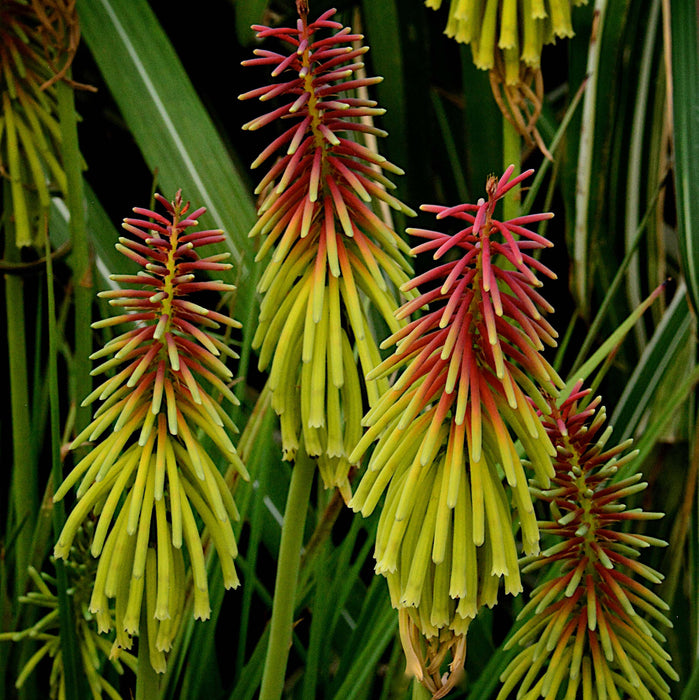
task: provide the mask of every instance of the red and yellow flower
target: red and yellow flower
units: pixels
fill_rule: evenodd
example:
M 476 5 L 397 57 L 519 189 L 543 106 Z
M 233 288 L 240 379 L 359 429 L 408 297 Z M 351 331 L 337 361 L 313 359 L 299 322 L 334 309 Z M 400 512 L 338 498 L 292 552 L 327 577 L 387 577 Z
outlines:
M 518 618 L 525 621 L 507 643 L 509 649 L 518 644 L 524 647 L 502 674 L 503 686 L 497 698 L 505 700 L 516 687 L 518 697 L 578 697 L 663 699 L 670 700 L 669 687 L 664 677 L 679 679 L 663 646 L 665 639 L 657 625 L 673 626 L 664 614 L 669 606 L 638 579 L 654 584 L 662 583 L 662 575 L 638 560 L 641 549 L 667 544 L 653 537 L 622 529 L 622 525 L 660 518 L 662 514 L 627 508 L 623 501 L 647 488 L 639 474 L 615 481 L 618 470 L 636 457 L 628 448 L 632 441 L 606 448 L 612 430 L 603 428 L 607 417 L 599 398 L 589 402 L 580 382 L 559 408 L 552 400 L 550 414 L 542 419 L 556 450 L 555 475 L 549 489 L 534 489 L 539 499 L 549 502 L 552 520 L 540 524 L 541 531 L 560 539 L 539 556 L 524 559 L 523 572 L 558 565 L 559 574 L 538 586 Z
M 364 390 L 371 405 L 387 387 L 385 379 L 362 380 L 380 360 L 372 322 L 364 306 L 370 302 L 393 332 L 403 325 L 393 316 L 397 305 L 395 290 L 409 280 L 408 248 L 392 227 L 376 214 L 371 205 L 382 201 L 407 216 L 414 213 L 389 192 L 395 187 L 383 172 L 401 174 L 398 168 L 360 142 L 362 135 L 385 136 L 372 120 L 384 112 L 360 92 L 382 80 L 357 75 L 364 67 L 361 59 L 367 48 L 357 44 L 363 38 L 332 19 L 332 9 L 310 23 L 300 2 L 300 17 L 295 28 L 254 27 L 260 39 L 274 40 L 291 47 L 291 51 L 255 50 L 256 58 L 245 61 L 244 66 L 269 66 L 273 77 L 283 80 L 242 94 L 241 99 L 282 99 L 282 105 L 246 124 L 243 129 L 254 130 L 281 119 L 290 124 L 255 160 L 253 168 L 278 155 L 255 191 L 260 195 L 259 219 L 249 235 L 265 237 L 256 258 L 271 256 L 258 287 L 263 296 L 254 347 L 258 348 L 260 369 L 269 368 L 269 385 L 273 392 L 272 404 L 281 421 L 283 452 L 291 460 L 302 442 L 309 456 L 316 457 L 326 486 L 337 486 L 349 499 L 349 455 L 361 435 Z
M 92 355 L 92 359 L 107 358 L 91 374 L 115 372 L 84 400 L 84 405 L 101 400 L 91 424 L 74 439 L 73 448 L 91 442 L 91 450 L 73 469 L 53 498 L 59 501 L 75 484 L 77 500 L 55 547 L 55 556 L 67 559 L 80 524 L 89 517 L 97 519 L 90 552 L 99 559 L 90 605 L 102 632 L 109 630 L 115 617 L 118 647 L 131 648 L 131 636 L 139 633 L 142 605 L 146 606 L 152 666 L 161 673 L 183 614 L 188 570 L 193 578 L 194 617 L 206 620 L 210 612 L 203 546 L 195 515 L 203 521 L 218 554 L 226 589 L 240 584 L 233 562 L 238 550 L 230 522 L 239 518 L 233 499 L 219 468 L 229 465 L 246 479 L 248 475 L 229 436 L 236 429 L 221 402 L 238 403 L 228 385 L 233 376 L 223 359 L 237 356 L 215 332 L 220 328 L 240 328 L 238 321 L 191 300 L 202 292 L 229 293 L 236 288 L 223 282 L 196 279 L 196 272 L 229 269 L 225 253 L 200 258 L 198 248 L 225 240 L 221 230 L 190 231 L 205 208 L 190 212 L 179 191 L 173 203 L 156 194 L 167 215 L 141 208 L 133 209 L 141 218 L 125 219 L 123 227 L 135 237 L 121 237 L 117 249 L 144 268 L 136 275 L 112 275 L 111 280 L 131 287 L 99 293 L 123 313 L 92 324 L 96 329 L 132 325 Z M 115 599 L 115 614 L 111 613 L 109 599 Z
M 387 577 L 394 606 L 407 610 L 420 633 L 428 638 L 444 637 L 444 628 L 462 637 L 481 605 L 495 605 L 501 578 L 508 594 L 522 591 L 514 529 L 519 526 L 524 552 L 538 553 L 539 532 L 522 459 L 515 441 L 520 443 L 538 480 L 546 484 L 552 475 L 555 450 L 534 408 L 549 411 L 543 391 L 556 395 L 561 380 L 540 353 L 546 345 L 554 345 L 556 333 L 542 315 L 552 309 L 536 290 L 541 284 L 537 274 L 554 277 L 530 252 L 551 244 L 527 227 L 552 215 L 536 214 L 501 222 L 494 217 L 497 201 L 532 172 L 511 179 L 512 167 L 499 180 L 493 176 L 487 183 L 487 200 L 455 207 L 422 206 L 441 220 L 455 219 L 463 227 L 454 234 L 411 228 L 412 234 L 428 240 L 412 252 L 433 251 L 434 260 L 448 260 L 404 285 L 405 291 L 426 285 L 428 290 L 399 309 L 398 318 L 406 318 L 426 305 L 430 309 L 389 337 L 381 347 L 396 346 L 394 353 L 369 374 L 371 380 L 402 370 L 397 379 L 363 418 L 368 429 L 349 459 L 358 459 L 376 442 L 365 473 L 350 504 L 356 510 L 370 515 L 385 492 L 375 549 L 376 569 Z M 403 635 L 409 658 L 419 658 L 411 634 Z

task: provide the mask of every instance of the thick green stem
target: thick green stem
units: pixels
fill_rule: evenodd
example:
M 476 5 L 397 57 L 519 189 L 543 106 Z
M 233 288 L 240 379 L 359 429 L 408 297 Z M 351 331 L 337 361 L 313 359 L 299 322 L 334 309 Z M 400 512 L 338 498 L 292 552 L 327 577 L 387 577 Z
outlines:
M 259 700 L 278 700 L 282 694 L 292 634 L 293 620 L 301 552 L 306 515 L 316 464 L 308 457 L 303 446 L 298 452 L 292 473 L 283 522 L 270 629 L 270 634 Z
M 7 342 L 8 346 L 13 465 L 12 469 L 11 496 L 15 520 L 12 532 L 17 534 L 13 544 L 16 565 L 15 576 L 15 595 L 23 595 L 32 548 L 33 525 L 38 503 L 37 490 L 37 465 L 32 440 L 28 380 L 24 301 L 24 278 L 18 275 L 5 274 L 5 291 L 7 322 Z M 14 234 L 8 214 L 5 221 L 5 261 L 19 262 L 19 252 L 14 243 Z M 9 187 L 6 183 L 4 201 L 10 202 Z
M 515 168 L 512 177 L 517 176 L 521 171 L 521 137 L 511 122 L 503 116 L 502 120 L 503 126 L 503 170 L 513 164 Z M 504 220 L 508 220 L 514 218 L 519 215 L 521 201 L 520 200 L 520 190 L 517 188 L 504 198 L 503 203 L 504 210 L 503 215 Z
M 7 334 L 12 442 L 12 468 L 10 490 L 11 513 L 15 516 L 7 524 L 15 564 L 14 577 L 14 596 L 24 595 L 33 549 L 33 527 L 38 506 L 38 476 L 36 447 L 32 439 L 32 430 L 28 376 L 26 332 L 25 328 L 24 277 L 8 273 L 5 277 L 5 292 L 7 323 Z M 14 218 L 15 213 L 11 206 L 5 206 L 4 221 L 5 244 L 4 260 L 10 263 L 20 263 L 20 253 L 15 244 Z M 29 678 L 17 695 L 23 700 L 33 697 L 36 692 L 35 679 Z M 29 661 L 32 651 L 31 647 L 24 644 L 20 656 L 20 668 Z M 3 200 L 5 204 L 12 202 L 10 184 L 5 182 Z M 31 610 L 24 613 L 29 624 L 33 624 Z M 20 612 L 16 611 L 14 624 L 19 626 Z
M 69 260 L 73 275 L 75 310 L 75 338 L 74 361 L 72 371 L 77 408 L 75 426 L 77 432 L 84 428 L 90 420 L 90 407 L 80 407 L 81 400 L 90 393 L 92 385 L 89 356 L 91 352 L 91 309 L 93 294 L 89 247 L 83 207 L 82 159 L 79 151 L 76 116 L 73 89 L 64 82 L 59 82 L 57 86 L 58 108 L 61 132 L 63 164 L 67 182 L 66 203 L 70 214 L 69 227 L 72 244 L 71 254 Z

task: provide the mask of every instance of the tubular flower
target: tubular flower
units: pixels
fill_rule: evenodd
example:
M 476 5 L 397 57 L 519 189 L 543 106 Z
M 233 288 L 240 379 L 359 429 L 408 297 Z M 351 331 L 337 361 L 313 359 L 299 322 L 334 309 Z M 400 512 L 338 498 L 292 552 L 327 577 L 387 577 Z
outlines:
M 401 368 L 403 372 L 363 418 L 368 429 L 349 459 L 356 460 L 377 440 L 366 471 L 349 506 L 370 515 L 385 490 L 386 496 L 379 523 L 375 554 L 377 571 L 387 576 L 394 606 L 409 608 L 420 631 L 429 639 L 445 627 L 463 635 L 481 604 L 494 605 L 500 578 L 504 578 L 506 593 L 518 594 L 521 586 L 509 499 L 517 510 L 525 553 L 537 553 L 539 534 L 525 475 L 513 436 L 519 439 L 529 457 L 538 480 L 545 484 L 553 474 L 552 457 L 556 453 L 529 399 L 544 412 L 549 408 L 535 384 L 554 394 L 561 381 L 540 353 L 545 344 L 554 345 L 555 332 L 540 314 L 551 309 L 534 288 L 542 285 L 534 272 L 554 275 L 527 253 L 551 244 L 525 226 L 550 217 L 550 213 L 525 216 L 502 223 L 493 217 L 496 202 L 532 171 L 510 180 L 512 167 L 499 180 L 492 176 L 487 183 L 488 201 L 454 207 L 422 206 L 440 220 L 452 217 L 467 225 L 454 235 L 417 228 L 408 232 L 428 240 L 412 252 L 434 251 L 436 261 L 452 251 L 451 259 L 407 283 L 406 289 L 428 284 L 430 289 L 398 311 L 400 319 L 428 305 L 430 310 L 389 337 L 381 347 L 396 346 L 394 354 L 373 369 L 370 378 L 382 377 Z M 511 493 L 508 499 L 502 473 Z M 497 255 L 507 266 L 498 266 Z
M 368 122 L 384 112 L 372 100 L 345 95 L 378 83 L 380 78 L 355 77 L 367 48 L 351 46 L 363 38 L 333 20 L 331 9 L 309 24 L 302 4 L 296 28 L 254 27 L 260 39 L 276 39 L 292 47 L 288 55 L 261 48 L 243 66 L 271 66 L 273 77 L 288 76 L 288 80 L 259 88 L 240 96 L 242 100 L 257 97 L 263 102 L 280 96 L 284 104 L 246 124 L 243 129 L 254 130 L 281 118 L 292 123 L 251 165 L 254 169 L 275 154 L 280 154 L 255 191 L 260 195 L 259 219 L 249 235 L 265 235 L 257 260 L 272 254 L 258 286 L 264 296 L 253 346 L 258 349 L 261 370 L 271 366 L 269 378 L 273 407 L 280 417 L 284 458 L 293 459 L 302 437 L 307 454 L 318 458 L 321 475 L 327 487 L 336 486 L 349 498 L 349 454 L 361 435 L 362 385 L 352 347 L 356 348 L 364 374 L 381 360 L 364 307 L 367 300 L 377 309 L 392 332 L 402 325 L 393 315 L 397 305 L 392 289 L 408 281 L 407 245 L 372 209 L 372 203 L 384 202 L 408 216 L 414 213 L 387 191 L 394 187 L 382 171 L 399 174 L 403 171 L 352 138 L 355 134 L 386 135 Z M 373 403 L 387 386 L 385 380 L 374 380 L 365 384 L 369 402 Z
M 662 645 L 665 639 L 655 625 L 673 626 L 663 613 L 669 606 L 633 576 L 658 584 L 663 576 L 638 560 L 639 550 L 652 546 L 665 546 L 665 542 L 649 536 L 620 530 L 620 524 L 660 518 L 662 514 L 626 508 L 622 500 L 645 489 L 639 475 L 613 482 L 618 469 L 636 456 L 627 450 L 631 441 L 605 450 L 612 429 L 601 430 L 607 417 L 598 397 L 585 407 L 587 391 L 582 391 L 580 382 L 559 408 L 551 400 L 552 414 L 543 417 L 546 429 L 557 450 L 553 483 L 549 490 L 534 489 L 537 497 L 549 502 L 553 520 L 539 524 L 542 530 L 561 539 L 538 557 L 524 559 L 524 572 L 557 564 L 561 574 L 537 587 L 519 617 L 526 621 L 506 644 L 510 648 L 519 643 L 526 648 L 515 657 L 500 678 L 504 683 L 498 698 L 504 700 L 515 687 L 518 697 L 539 697 L 596 698 L 670 699 L 669 688 L 662 674 L 674 680 L 678 678 Z
M 80 656 L 81 669 L 86 677 L 92 699 L 99 700 L 106 696 L 115 700 L 120 700 L 121 696 L 105 677 L 104 668 L 107 663 L 120 675 L 124 673 L 124 666 L 135 672 L 137 663 L 136 658 L 128 652 L 112 648 L 112 643 L 95 631 L 92 616 L 88 609 L 90 592 L 88 583 L 94 575 L 95 561 L 89 556 L 89 538 L 86 530 L 92 529 L 92 523 L 87 523 L 86 528 L 81 528 L 76 537 L 73 548 L 74 560 L 66 565 L 68 588 L 72 596 L 73 606 L 76 616 L 76 638 Z M 31 566 L 28 573 L 36 589 L 19 598 L 20 603 L 34 606 L 47 612 L 33 626 L 25 630 L 0 634 L 0 641 L 20 641 L 24 639 L 33 639 L 39 642 L 40 646 L 21 671 L 15 684 L 20 689 L 28 677 L 45 657 L 52 659 L 49 698 L 66 698 L 65 675 L 63 660 L 63 646 L 60 634 L 59 601 L 56 591 L 56 580 L 47 574 L 40 574 Z
M 226 254 L 199 257 L 196 248 L 224 240 L 222 230 L 188 231 L 205 209 L 189 212 L 179 191 L 173 203 L 156 194 L 168 216 L 140 208 L 133 209 L 141 218 L 125 219 L 123 227 L 137 238 L 121 237 L 117 249 L 146 269 L 135 275 L 112 275 L 112 281 L 137 287 L 99 293 L 125 313 L 92 324 L 97 329 L 129 323 L 135 326 L 109 341 L 92 359 L 109 358 L 93 370 L 94 375 L 117 371 L 85 399 L 84 406 L 98 399 L 102 402 L 91 424 L 73 441 L 73 447 L 98 440 L 112 426 L 112 430 L 76 465 L 53 498 L 58 501 L 77 483 L 77 502 L 55 546 L 55 557 L 68 558 L 75 533 L 92 511 L 97 521 L 91 551 L 99 560 L 90 606 L 102 631 L 108 631 L 112 625 L 108 599 L 114 598 L 118 646 L 130 649 L 132 635 L 138 634 L 144 591 L 152 665 L 157 671 L 165 671 L 165 651 L 169 650 L 181 619 L 189 569 L 194 582 L 194 618 L 207 619 L 210 613 L 204 553 L 195 515 L 200 517 L 218 553 L 226 589 L 239 585 L 234 565 L 237 548 L 230 522 L 238 516 L 230 491 L 203 441 L 213 444 L 225 461 L 247 479 L 246 471 L 228 434 L 236 430 L 218 398 L 237 403 L 227 384 L 233 376 L 220 356 L 237 357 L 212 331 L 221 327 L 240 328 L 239 322 L 188 299 L 199 292 L 232 292 L 234 286 L 217 281 L 196 281 L 195 272 L 227 270 Z M 183 555 L 183 542 L 188 552 L 188 566 Z
M 554 43 L 557 38 L 568 38 L 574 35 L 571 18 L 572 6 L 586 4 L 587 0 L 484 0 L 451 0 L 445 33 L 459 42 L 471 45 L 474 64 L 480 69 L 489 71 L 494 95 L 503 113 L 526 139 L 536 141 L 538 146 L 547 153 L 535 126 L 542 108 L 543 88 L 540 66 L 542 49 L 545 44 Z M 427 6 L 437 10 L 441 5 L 443 0 L 424 0 Z
M 60 157 L 60 131 L 57 119 L 56 83 L 65 78 L 78 45 L 80 32 L 74 0 L 4 0 L 0 5 L 0 93 L 3 97 L 0 134 L 0 174 L 9 180 L 17 247 L 33 245 L 37 230 L 36 211 L 49 212 L 51 187 L 65 193 L 66 181 Z

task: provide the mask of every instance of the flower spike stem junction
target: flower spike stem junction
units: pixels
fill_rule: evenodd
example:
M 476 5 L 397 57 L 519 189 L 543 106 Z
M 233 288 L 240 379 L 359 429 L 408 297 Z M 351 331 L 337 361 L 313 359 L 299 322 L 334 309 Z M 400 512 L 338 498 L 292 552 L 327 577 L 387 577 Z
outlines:
M 269 641 L 265 663 L 259 700 L 278 700 L 282 693 L 292 633 L 293 618 L 306 513 L 316 464 L 310 459 L 303 444 L 298 451 L 292 472 L 283 521 L 275 587 Z

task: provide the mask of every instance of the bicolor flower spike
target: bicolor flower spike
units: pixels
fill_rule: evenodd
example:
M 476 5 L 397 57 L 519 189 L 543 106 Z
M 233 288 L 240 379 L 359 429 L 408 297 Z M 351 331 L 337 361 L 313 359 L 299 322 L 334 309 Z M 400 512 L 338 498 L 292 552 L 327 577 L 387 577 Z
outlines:
M 394 384 L 363 418 L 368 429 L 350 458 L 356 460 L 376 441 L 367 469 L 349 506 L 368 516 L 386 491 L 376 542 L 376 570 L 387 576 L 394 606 L 411 608 L 421 633 L 432 638 L 445 626 L 462 635 L 482 604 L 494 605 L 501 577 L 508 593 L 517 594 L 521 588 L 510 502 L 515 506 L 525 553 L 538 553 L 539 532 L 522 462 L 514 440 L 519 439 L 541 484 L 553 476 L 553 446 L 530 400 L 544 412 L 549 408 L 538 386 L 554 394 L 562 382 L 540 353 L 546 345 L 555 345 L 555 332 L 541 314 L 552 309 L 536 291 L 541 284 L 536 274 L 554 275 L 529 253 L 552 244 L 526 227 L 551 216 L 546 214 L 527 215 L 503 223 L 494 218 L 495 203 L 532 172 L 511 179 L 512 167 L 499 180 L 492 176 L 487 183 L 488 200 L 454 207 L 422 206 L 441 220 L 456 219 L 463 228 L 454 234 L 411 228 L 409 232 L 428 241 L 412 249 L 415 254 L 432 250 L 434 259 L 449 259 L 406 284 L 407 290 L 426 285 L 428 290 L 399 309 L 398 318 L 406 318 L 426 305 L 430 309 L 388 338 L 381 347 L 396 346 L 394 354 L 377 366 L 368 377 L 383 377 L 401 369 Z
M 560 539 L 539 556 L 523 560 L 523 572 L 555 565 L 560 568 L 557 576 L 537 587 L 519 617 L 524 623 L 506 644 L 509 649 L 518 644 L 524 647 L 502 674 L 503 686 L 497 698 L 504 700 L 516 689 L 518 698 L 628 698 L 648 700 L 670 699 L 669 687 L 663 676 L 678 680 L 669 655 L 663 648 L 664 637 L 657 626 L 673 626 L 664 614 L 669 606 L 636 578 L 659 585 L 663 575 L 637 560 L 641 549 L 667 544 L 650 536 L 629 531 L 624 525 L 662 517 L 660 513 L 645 512 L 639 508 L 627 509 L 623 500 L 644 490 L 647 484 L 640 481 L 640 474 L 614 481 L 617 470 L 636 456 L 627 450 L 631 441 L 606 449 L 612 428 L 603 429 L 606 415 L 599 398 L 589 402 L 580 382 L 559 408 L 552 399 L 550 415 L 543 417 L 546 429 L 557 450 L 553 483 L 550 489 L 534 488 L 537 497 L 549 503 L 553 520 L 539 524 L 543 532 Z
M 48 216 L 52 191 L 66 192 L 66 178 L 61 161 L 56 82 L 65 79 L 78 45 L 80 33 L 75 0 L 2 0 L 0 7 L 0 172 L 9 182 L 17 247 L 22 247 L 43 242 L 37 239 L 43 228 L 39 225 L 37 211 Z
M 253 169 L 275 155 L 279 156 L 255 190 L 260 196 L 259 219 L 249 235 L 265 235 L 257 259 L 272 255 L 258 287 L 264 296 L 253 346 L 260 350 L 260 369 L 270 367 L 269 384 L 273 392 L 273 408 L 280 415 L 284 456 L 292 460 L 302 438 L 307 454 L 317 458 L 325 486 L 336 486 L 349 498 L 349 454 L 361 435 L 362 386 L 372 404 L 386 387 L 385 379 L 363 383 L 353 352 L 355 347 L 365 374 L 379 362 L 380 356 L 364 306 L 369 301 L 393 332 L 401 326 L 393 314 L 398 305 L 393 289 L 407 282 L 409 247 L 371 208 L 382 202 L 407 215 L 415 213 L 389 193 L 394 186 L 383 173 L 402 174 L 401 170 L 356 140 L 363 135 L 386 135 L 369 122 L 384 111 L 359 93 L 381 79 L 355 76 L 363 67 L 361 58 L 368 48 L 353 46 L 363 38 L 332 20 L 333 9 L 322 14 L 316 21 L 308 23 L 303 3 L 299 3 L 300 17 L 295 28 L 254 27 L 260 39 L 274 39 L 292 47 L 289 54 L 259 48 L 245 66 L 270 66 L 273 77 L 283 80 L 242 94 L 240 98 L 281 99 L 283 104 L 246 124 L 243 129 L 254 130 L 282 118 L 291 125 L 267 147 L 253 163 Z
M 233 375 L 222 359 L 237 356 L 215 332 L 220 328 L 240 328 L 239 322 L 190 300 L 201 292 L 230 293 L 236 288 L 220 281 L 196 280 L 196 272 L 228 270 L 225 253 L 200 258 L 198 248 L 225 240 L 221 230 L 190 231 L 205 208 L 190 212 L 179 191 L 172 203 L 156 194 L 167 215 L 140 208 L 133 209 L 141 218 L 127 218 L 122 226 L 135 237 L 122 237 L 116 248 L 145 269 L 134 275 L 112 275 L 111 280 L 131 287 L 99 293 L 124 312 L 93 324 L 93 328 L 132 326 L 92 355 L 92 359 L 105 359 L 91 374 L 115 372 L 85 399 L 84 405 L 101 400 L 92 422 L 73 442 L 75 448 L 89 441 L 92 449 L 73 469 L 53 498 L 58 501 L 77 483 L 77 501 L 55 546 L 56 557 L 68 558 L 79 525 L 93 513 L 97 523 L 90 551 L 99 561 L 90 607 L 102 631 L 112 626 L 108 600 L 114 597 L 118 646 L 130 648 L 132 635 L 138 634 L 142 603 L 146 604 L 152 664 L 157 671 L 165 671 L 165 652 L 169 650 L 182 616 L 189 570 L 193 580 L 195 618 L 206 619 L 210 613 L 207 578 L 202 541 L 195 515 L 202 520 L 218 553 L 226 589 L 239 585 L 234 563 L 237 548 L 231 524 L 239 515 L 219 467 L 228 463 L 245 479 L 248 475 L 229 436 L 236 429 L 221 402 L 238 403 L 228 385 Z M 215 446 L 218 457 L 211 453 L 205 442 Z M 185 562 L 183 543 L 189 556 Z

